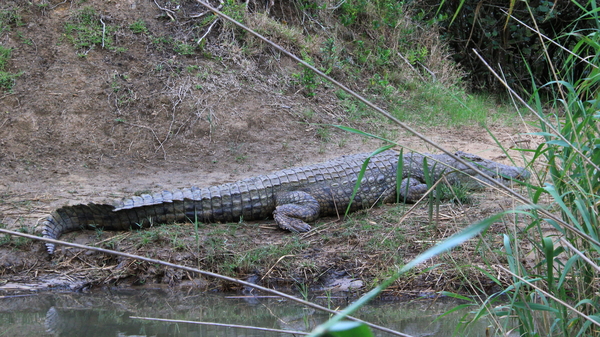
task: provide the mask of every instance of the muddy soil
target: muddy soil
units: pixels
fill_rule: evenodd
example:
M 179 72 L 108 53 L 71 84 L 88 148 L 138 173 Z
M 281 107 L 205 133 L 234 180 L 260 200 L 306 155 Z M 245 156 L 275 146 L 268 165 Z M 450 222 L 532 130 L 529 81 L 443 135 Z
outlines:
M 347 124 L 368 130 L 391 126 L 377 118 L 349 121 L 332 88 L 324 88 L 314 97 L 307 97 L 291 82 L 299 67 L 285 58 L 270 63 L 268 53 L 245 58 L 221 46 L 227 44 L 223 34 L 209 37 L 205 52 L 183 55 L 153 42 L 152 37 L 182 34 L 176 23 L 169 21 L 152 0 L 111 1 L 91 0 L 84 3 L 101 14 L 105 24 L 120 27 L 113 34 L 118 51 L 94 47 L 87 50 L 76 49 L 65 34 L 65 24 L 83 7 L 73 2 L 53 0 L 22 4 L 17 1 L 8 3 L 20 9 L 21 21 L 1 37 L 3 46 L 13 48 L 13 59 L 8 70 L 21 74 L 11 92 L 0 95 L 0 223 L 7 228 L 40 234 L 39 220 L 61 205 L 110 200 L 144 192 L 223 183 L 284 168 L 318 162 L 341 155 L 374 150 L 380 143 L 336 130 L 321 124 Z M 127 286 L 158 283 L 195 284 L 212 289 L 227 289 L 235 287 L 175 271 L 70 249 L 60 249 L 54 257 L 47 257 L 42 243 L 5 238 L 0 246 L 0 287 L 7 289 L 35 289 L 68 285 L 75 288 L 112 284 Z M 245 242 L 257 246 L 284 245 L 298 239 L 308 243 L 284 258 L 296 262 L 282 266 L 274 261 L 231 270 L 230 274 L 244 278 L 259 276 L 264 284 L 295 284 L 297 280 L 323 285 L 330 275 L 345 275 L 369 285 L 383 273 L 377 254 L 349 255 L 351 241 L 296 236 L 276 229 L 271 221 L 247 223 L 236 228 L 236 234 L 225 234 L 229 242 Z M 89 244 L 119 241 L 118 249 L 216 270 L 202 255 L 208 248 L 197 250 L 194 227 L 189 225 L 173 226 L 173 232 L 187 237 L 179 247 L 166 233 L 148 245 L 139 245 L 140 234 L 79 232 L 64 236 L 68 240 Z M 496 143 L 483 128 L 476 126 L 426 129 L 413 125 L 447 148 L 475 153 L 483 157 L 509 163 Z M 409 259 L 437 239 L 453 232 L 436 228 L 433 239 L 416 244 L 419 229 L 406 228 L 406 247 L 394 247 L 391 252 L 407 249 L 402 259 Z M 475 198 L 483 203 L 467 209 L 469 221 L 498 209 L 507 200 L 482 194 Z M 491 124 L 491 129 L 505 148 L 514 147 L 522 130 Z M 417 279 L 404 290 L 436 289 L 460 286 L 427 277 Z M 414 137 L 397 131 L 397 142 L 412 149 L 430 150 Z M 342 225 L 335 219 L 326 219 L 316 225 L 317 233 L 331 229 L 334 236 Z M 227 225 L 208 225 L 200 229 L 199 237 L 205 244 L 217 229 L 227 230 Z M 137 34 L 125 27 L 144 19 L 149 34 Z M 382 210 L 361 214 L 363 221 L 379 221 Z M 221 254 L 242 254 L 246 246 L 237 247 Z M 356 232 L 351 239 L 357 242 L 369 239 Z M 190 7 L 184 9 L 191 13 L 200 9 Z M 369 266 L 377 266 L 377 270 L 369 271 Z

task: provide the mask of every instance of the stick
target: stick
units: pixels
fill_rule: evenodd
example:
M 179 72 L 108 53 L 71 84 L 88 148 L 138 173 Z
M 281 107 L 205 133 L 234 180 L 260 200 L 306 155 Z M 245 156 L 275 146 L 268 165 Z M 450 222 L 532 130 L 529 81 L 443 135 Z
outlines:
M 208 28 L 206 32 L 203 35 L 197 42 L 197 45 L 199 45 L 202 41 L 210 32 L 215 24 L 219 21 L 219 17 L 216 17 L 215 19 Z

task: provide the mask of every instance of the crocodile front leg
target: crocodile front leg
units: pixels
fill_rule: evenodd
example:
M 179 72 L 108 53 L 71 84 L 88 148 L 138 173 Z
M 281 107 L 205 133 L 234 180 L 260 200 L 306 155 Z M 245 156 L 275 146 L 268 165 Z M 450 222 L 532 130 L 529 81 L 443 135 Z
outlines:
M 399 195 L 400 195 L 399 202 L 406 202 L 413 203 L 417 201 L 428 191 L 429 187 L 428 185 L 417 179 L 413 178 L 404 178 L 401 183 Z
M 306 222 L 314 221 L 319 217 L 320 209 L 319 203 L 314 197 L 307 193 L 302 191 L 279 192 L 275 197 L 276 199 L 276 208 L 272 215 L 280 228 L 294 232 L 308 232 L 312 227 Z

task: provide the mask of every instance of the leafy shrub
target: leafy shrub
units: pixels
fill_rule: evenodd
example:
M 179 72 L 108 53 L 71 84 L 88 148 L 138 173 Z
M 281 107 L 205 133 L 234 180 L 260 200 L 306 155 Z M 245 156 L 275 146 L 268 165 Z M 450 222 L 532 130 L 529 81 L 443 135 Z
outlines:
M 500 89 L 500 84 L 487 69 L 471 49 L 476 49 L 490 64 L 501 69 L 509 84 L 517 89 L 526 90 L 530 88 L 531 73 L 538 86 L 552 80 L 550 64 L 558 66 L 560 71 L 567 69 L 562 67 L 569 59 L 569 54 L 554 44 L 547 41 L 542 44 L 537 34 L 514 19 L 516 19 L 533 28 L 537 27 L 545 36 L 568 49 L 572 49 L 578 41 L 577 34 L 570 34 L 575 30 L 590 32 L 597 28 L 595 20 L 585 16 L 586 10 L 585 6 L 592 6 L 592 0 L 582 6 L 575 1 L 552 2 L 547 0 L 517 1 L 494 0 L 483 2 L 476 0 L 442 1 L 441 6 L 437 0 L 420 0 L 415 3 L 416 15 L 440 26 L 445 37 L 454 51 L 454 59 L 470 72 L 469 79 L 475 88 L 487 89 Z M 582 67 L 577 67 L 571 76 L 578 77 L 584 76 Z

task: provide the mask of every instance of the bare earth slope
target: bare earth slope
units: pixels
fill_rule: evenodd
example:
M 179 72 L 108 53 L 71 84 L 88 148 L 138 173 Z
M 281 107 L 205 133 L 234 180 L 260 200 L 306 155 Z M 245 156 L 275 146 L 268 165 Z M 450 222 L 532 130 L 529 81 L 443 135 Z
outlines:
M 106 24 L 121 27 L 112 33 L 115 49 L 90 48 L 76 49 L 65 33 L 65 24 L 82 8 L 70 2 L 48 1 L 21 6 L 21 23 L 14 25 L 9 33 L 2 35 L 2 46 L 13 48 L 9 70 L 20 74 L 12 92 L 0 95 L 0 223 L 10 229 L 39 233 L 38 220 L 61 205 L 120 198 L 136 193 L 227 182 L 288 167 L 318 162 L 341 155 L 373 150 L 380 144 L 319 125 L 348 122 L 331 88 L 307 99 L 291 83 L 291 74 L 300 71 L 294 63 L 283 58 L 275 64 L 264 61 L 269 55 L 248 58 L 221 50 L 215 36 L 205 47 L 208 51 L 185 56 L 155 39 L 182 33 L 151 0 L 110 1 L 90 0 L 84 4 L 94 8 Z M 361 225 L 327 221 L 316 234 L 303 238 L 277 230 L 271 221 L 238 225 L 205 225 L 197 231 L 191 225 L 160 228 L 150 234 L 86 232 L 68 234 L 65 239 L 91 244 L 100 242 L 114 248 L 188 264 L 241 277 L 269 275 L 261 282 L 291 284 L 299 280 L 311 284 L 323 284 L 330 273 L 370 281 L 384 273 L 389 261 L 378 256 L 386 248 L 398 264 L 430 245 L 419 240 L 421 217 L 408 224 L 398 224 L 376 213 L 360 219 Z M 19 288 L 26 284 L 101 284 L 182 283 L 197 278 L 180 272 L 72 250 L 62 250 L 52 261 L 46 256 L 42 243 L 6 238 L 0 242 L 0 286 Z M 450 129 L 423 130 L 449 149 L 476 153 L 485 158 L 503 161 L 503 154 L 485 130 L 467 126 L 459 131 Z M 375 236 L 388 234 L 389 226 L 405 226 L 396 246 L 360 247 Z M 464 223 L 503 205 L 495 197 L 477 196 L 480 205 Z M 491 127 L 506 147 L 514 145 L 514 130 Z M 417 149 L 428 150 L 412 137 L 400 134 L 398 142 Z M 145 21 L 148 34 L 138 34 L 126 28 L 138 20 Z M 455 230 L 428 225 L 435 237 L 442 237 Z M 369 122 L 353 121 L 354 126 L 370 129 L 382 127 Z M 427 289 L 440 282 L 420 279 L 416 283 Z M 363 228 L 372 221 L 385 226 L 371 231 Z M 251 255 L 257 249 L 262 249 L 253 260 L 234 259 Z M 269 252 L 272 246 L 282 251 Z

